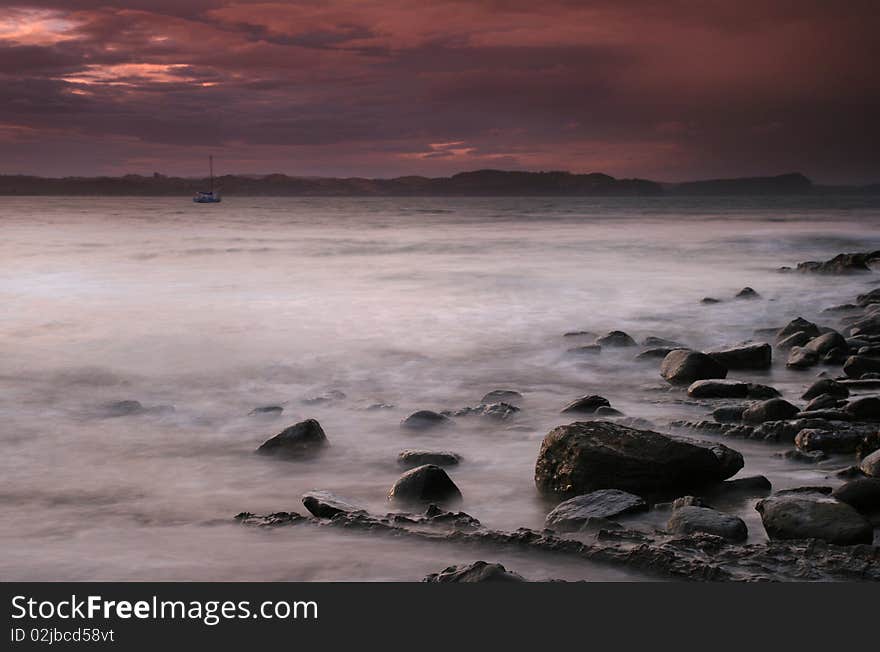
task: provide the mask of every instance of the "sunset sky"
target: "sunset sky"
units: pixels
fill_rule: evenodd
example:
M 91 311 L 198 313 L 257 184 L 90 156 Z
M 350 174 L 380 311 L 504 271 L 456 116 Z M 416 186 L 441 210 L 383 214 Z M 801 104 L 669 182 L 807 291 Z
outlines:
M 476 168 L 589 170 L 664 180 L 802 172 L 821 182 L 880 182 L 880 12 L 875 1 L 747 0 L 736 2 L 673 0 L 497 1 L 431 0 L 253 2 L 246 0 L 51 0 L 0 3 L 0 173 L 42 174 L 47 176 L 140 173 L 203 175 L 207 153 L 216 155 L 219 172 L 349 176 L 441 175 Z

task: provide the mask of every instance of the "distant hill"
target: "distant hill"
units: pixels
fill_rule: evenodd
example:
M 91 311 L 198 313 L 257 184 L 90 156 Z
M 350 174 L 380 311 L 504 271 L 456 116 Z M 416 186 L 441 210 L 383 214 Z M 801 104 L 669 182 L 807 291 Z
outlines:
M 541 172 L 478 170 L 437 178 L 409 176 L 388 179 L 295 177 L 279 174 L 261 176 L 245 175 L 227 175 L 215 178 L 215 186 L 224 194 L 234 196 L 646 196 L 669 195 L 778 195 L 820 193 L 879 193 L 880 185 L 857 187 L 818 187 L 804 176 L 796 173 L 770 177 L 714 180 L 667 184 L 641 179 L 618 179 L 602 173 L 576 174 L 561 171 Z M 0 195 L 113 196 L 186 196 L 207 188 L 208 180 L 157 175 L 150 176 L 128 175 L 117 177 L 81 177 L 47 178 L 19 175 L 0 175 Z

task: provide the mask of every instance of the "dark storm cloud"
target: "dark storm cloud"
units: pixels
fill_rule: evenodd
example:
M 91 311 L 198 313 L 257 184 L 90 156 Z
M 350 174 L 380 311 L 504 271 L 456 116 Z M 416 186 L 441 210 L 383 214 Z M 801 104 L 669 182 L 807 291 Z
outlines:
M 517 0 L 404 2 L 200 0 L 131 2 L 36 0 L 1 3 L 0 24 L 0 139 L 13 144 L 0 157 L 0 171 L 41 171 L 41 161 L 54 170 L 64 169 L 45 143 L 95 148 L 96 172 L 120 172 L 161 159 L 172 173 L 186 172 L 191 150 L 212 150 L 238 171 L 375 175 L 410 173 L 440 174 L 473 167 L 562 168 L 669 179 L 801 170 L 824 181 L 880 179 L 880 145 L 877 22 L 871 2 L 836 4 L 819 0 L 723 2 L 612 0 L 527 2 Z M 83 172 L 81 156 L 69 171 Z

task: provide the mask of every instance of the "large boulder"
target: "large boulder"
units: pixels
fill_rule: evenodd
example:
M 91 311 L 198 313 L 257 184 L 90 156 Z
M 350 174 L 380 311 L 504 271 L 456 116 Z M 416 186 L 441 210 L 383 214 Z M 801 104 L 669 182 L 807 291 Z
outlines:
M 870 373 L 880 373 L 880 358 L 876 358 L 862 355 L 850 356 L 843 365 L 843 371 L 849 378 L 859 379 L 862 375 Z
M 815 352 L 805 347 L 797 346 L 793 346 L 789 351 L 786 367 L 793 369 L 806 369 L 819 363 L 819 355 Z
M 870 522 L 850 505 L 823 494 L 805 492 L 772 496 L 757 502 L 756 509 L 760 514 L 766 531 L 771 539 L 818 539 L 837 545 L 870 544 L 873 540 L 873 529 Z
M 830 378 L 824 378 L 814 382 L 802 395 L 802 399 L 809 400 L 824 394 L 830 395 L 839 398 L 847 398 L 849 395 L 849 391 L 846 386 Z
M 765 369 L 771 367 L 772 357 L 772 347 L 766 343 L 758 343 L 739 346 L 716 351 L 711 351 L 706 354 L 729 370 L 754 369 Z
M 731 541 L 744 541 L 748 535 L 747 527 L 744 521 L 738 517 L 717 511 L 707 507 L 687 505 L 674 509 L 666 527 L 671 533 L 687 535 L 699 532 L 718 536 Z
M 776 340 L 777 344 L 782 342 L 795 333 L 801 332 L 810 338 L 816 337 L 821 334 L 817 325 L 804 319 L 801 317 L 797 317 L 777 332 Z
M 302 503 L 310 513 L 319 518 L 331 518 L 337 514 L 357 512 L 363 509 L 350 503 L 344 499 L 337 496 L 328 491 L 318 490 L 314 490 L 305 493 L 302 497 Z
M 610 402 L 604 397 L 596 395 L 588 395 L 577 399 L 562 409 L 562 413 L 583 413 L 590 414 L 595 413 L 598 408 L 603 407 L 610 407 Z
M 863 421 L 876 421 L 880 420 L 880 396 L 865 396 L 851 401 L 845 406 L 844 411 L 855 419 Z
M 705 353 L 684 349 L 672 351 L 666 355 L 661 364 L 660 371 L 661 376 L 669 383 L 675 385 L 689 385 L 697 380 L 725 378 L 727 374 L 727 368 Z
M 559 531 L 577 531 L 582 529 L 590 518 L 611 518 L 629 513 L 647 510 L 647 504 L 641 497 L 627 492 L 615 489 L 603 489 L 569 499 L 561 503 L 546 516 L 546 527 Z
M 835 349 L 849 350 L 849 346 L 845 337 L 836 331 L 831 330 L 813 339 L 803 347 L 807 350 L 811 351 L 819 356 L 823 356 Z
M 410 430 L 419 431 L 423 431 L 442 426 L 448 425 L 452 422 L 447 416 L 430 410 L 421 410 L 412 414 L 401 422 L 401 427 Z
M 611 331 L 605 335 L 596 339 L 596 344 L 605 347 L 631 347 L 637 345 L 636 341 L 629 335 L 623 331 L 615 330 L 616 331 Z
M 862 459 L 859 465 L 859 469 L 866 475 L 870 477 L 880 477 L 880 450 L 876 450 Z
M 871 514 L 880 512 L 880 478 L 867 477 L 854 479 L 836 488 L 832 493 L 833 497 L 851 506 L 863 514 Z
M 504 566 L 499 563 L 488 563 L 484 561 L 477 561 L 468 565 L 461 565 L 448 567 L 438 573 L 433 573 L 425 577 L 423 581 L 433 583 L 467 583 L 490 582 L 524 582 L 528 580 L 514 572 L 506 570 Z
M 461 492 L 443 469 L 433 464 L 427 464 L 412 469 L 401 475 L 389 492 L 388 496 L 389 500 L 402 503 L 442 503 L 461 499 Z
M 287 428 L 280 433 L 266 441 L 257 449 L 257 453 L 289 458 L 297 458 L 315 454 L 329 445 L 327 438 L 318 421 L 314 419 L 308 419 Z
M 758 424 L 770 421 L 776 421 L 792 419 L 800 412 L 799 408 L 780 398 L 776 398 L 751 404 L 743 413 L 742 419 L 745 423 L 752 424 Z
M 635 493 L 656 492 L 678 487 L 695 486 L 723 480 L 731 476 L 731 459 L 704 445 L 675 439 L 652 431 L 642 430 L 604 421 L 574 422 L 557 427 L 545 436 L 536 462 L 535 481 L 541 493 L 567 496 L 587 493 L 601 489 L 618 489 Z

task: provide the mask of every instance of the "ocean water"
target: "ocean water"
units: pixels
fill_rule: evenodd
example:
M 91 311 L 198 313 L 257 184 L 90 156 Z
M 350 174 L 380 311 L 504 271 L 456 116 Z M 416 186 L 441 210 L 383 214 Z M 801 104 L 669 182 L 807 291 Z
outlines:
M 839 278 L 777 273 L 776 267 L 880 246 L 880 203 L 866 198 L 655 198 L 633 199 L 527 198 L 226 198 L 220 205 L 195 205 L 187 198 L 0 198 L 0 494 L 4 507 L 0 577 L 7 580 L 418 580 L 431 571 L 480 558 L 500 562 L 530 578 L 647 580 L 632 572 L 546 555 L 470 548 L 307 527 L 262 531 L 241 527 L 231 518 L 239 512 L 304 511 L 299 496 L 308 489 L 327 489 L 380 514 L 391 510 L 384 496 L 401 472 L 395 458 L 402 448 L 453 450 L 465 458 L 450 474 L 463 493 L 462 509 L 494 528 L 540 527 L 550 506 L 536 495 L 532 474 L 541 439 L 552 427 L 575 420 L 558 411 L 581 394 L 600 393 L 626 414 L 662 425 L 675 418 L 703 418 L 708 411 L 667 386 L 658 374 L 659 363 L 634 363 L 635 350 L 604 350 L 599 356 L 577 357 L 566 350 L 589 339 L 563 338 L 563 332 L 624 330 L 640 341 L 650 335 L 672 338 L 695 348 L 713 348 L 757 338 L 755 329 L 781 326 L 798 315 L 834 325 L 823 308 L 848 301 L 878 282 L 873 275 Z M 454 409 L 477 404 L 483 394 L 500 387 L 523 393 L 522 412 L 506 423 L 464 417 L 443 431 L 412 435 L 398 426 L 415 409 Z M 746 455 L 744 474 L 764 473 L 777 487 L 834 483 L 833 470 L 849 463 L 841 458 L 815 467 L 779 459 L 782 446 L 735 440 L 726 442 Z M 253 455 L 255 447 L 287 426 L 310 416 L 320 421 L 332 446 L 314 461 L 290 462 Z M 774 385 L 794 401 L 816 372 L 773 371 L 735 376 Z M 753 542 L 765 536 L 751 499 L 720 506 L 746 518 Z M 141 414 L 114 417 L 107 404 L 135 399 L 148 408 Z M 282 404 L 281 416 L 248 416 L 253 407 Z M 732 300 L 744 285 L 758 290 L 761 300 Z M 725 300 L 716 306 L 699 304 L 704 295 Z M 332 392 L 345 394 L 320 403 L 307 401 Z

